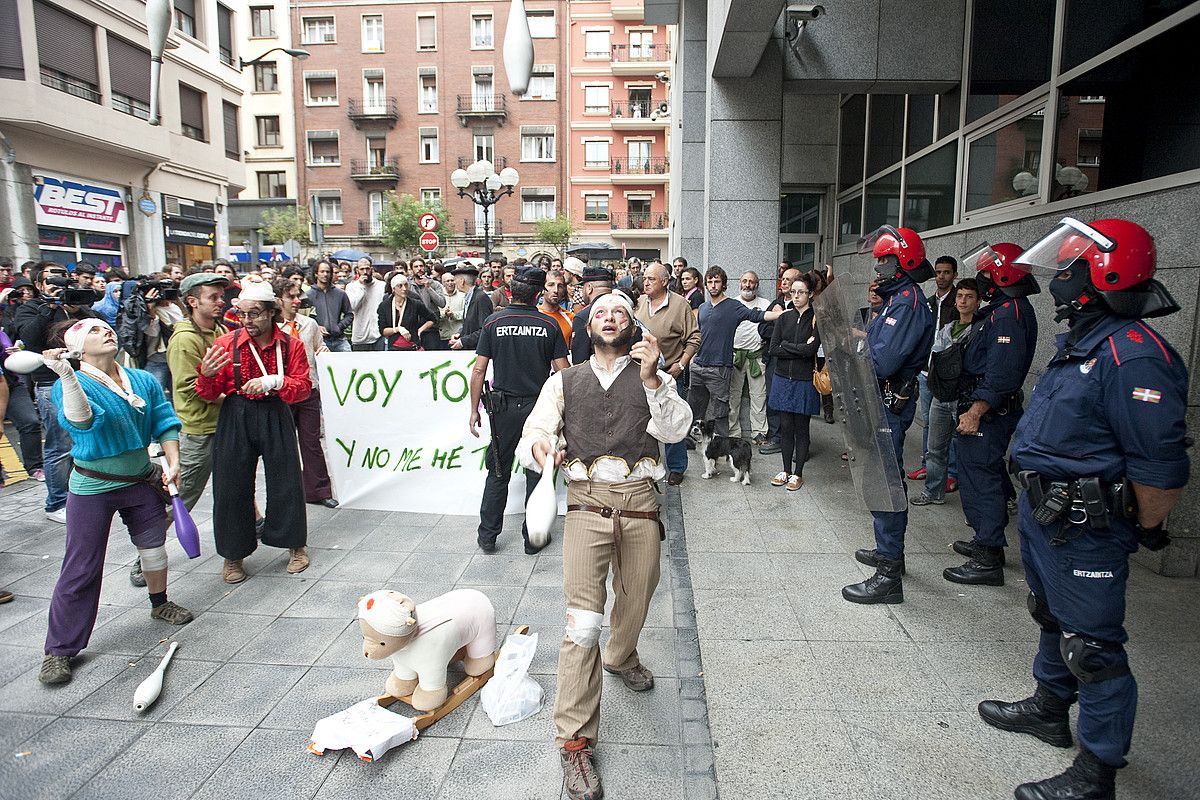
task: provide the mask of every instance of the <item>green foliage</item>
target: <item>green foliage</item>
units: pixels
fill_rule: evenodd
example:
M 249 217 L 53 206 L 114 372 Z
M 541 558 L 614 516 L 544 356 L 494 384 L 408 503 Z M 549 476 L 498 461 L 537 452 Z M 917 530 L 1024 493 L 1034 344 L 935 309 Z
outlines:
M 565 212 L 561 212 L 555 217 L 538 220 L 535 224 L 535 231 L 534 238 L 538 241 L 548 244 L 556 248 L 560 257 L 565 257 L 570 241 L 578 229 L 570 215 Z
M 411 195 L 405 194 L 398 196 L 392 191 L 386 196 L 381 218 L 382 238 L 386 245 L 397 251 L 405 250 L 412 251 L 419 249 L 419 238 L 423 232 L 419 225 L 419 218 L 426 213 L 434 213 L 440 222 L 436 232 L 442 237 L 449 235 L 450 214 L 440 203 L 424 204 Z
M 285 209 L 276 209 L 265 211 L 262 216 L 259 228 L 265 242 L 279 244 L 293 239 L 302 244 L 309 244 L 310 220 L 307 208 L 296 206 Z

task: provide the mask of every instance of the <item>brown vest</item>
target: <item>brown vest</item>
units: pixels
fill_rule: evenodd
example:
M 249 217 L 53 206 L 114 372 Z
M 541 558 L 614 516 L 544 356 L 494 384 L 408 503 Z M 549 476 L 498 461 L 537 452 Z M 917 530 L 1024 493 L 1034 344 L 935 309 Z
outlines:
M 588 361 L 569 368 L 562 373 L 565 412 L 564 433 L 567 445 L 565 463 L 580 462 L 590 472 L 595 461 L 603 455 L 622 459 L 630 471 L 640 459 L 647 458 L 657 462 L 659 457 L 659 442 L 647 432 L 651 416 L 638 365 L 632 361 L 625 367 L 606 392 L 603 388 Z

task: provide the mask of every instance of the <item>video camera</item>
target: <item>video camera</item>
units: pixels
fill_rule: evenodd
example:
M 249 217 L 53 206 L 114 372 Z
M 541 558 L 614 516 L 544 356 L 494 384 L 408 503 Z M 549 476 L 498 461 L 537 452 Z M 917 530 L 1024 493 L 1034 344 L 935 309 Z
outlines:
M 178 286 L 173 280 L 167 279 L 154 279 L 144 276 L 136 278 L 139 292 L 144 296 L 148 294 L 151 290 L 157 290 L 159 300 L 173 300 L 179 298 L 180 294 Z
M 90 305 L 104 299 L 105 293 L 88 288 L 79 288 L 75 280 L 64 276 L 50 276 L 45 279 L 45 283 L 63 289 L 60 293 L 53 295 L 47 294 L 43 297 L 47 303 L 77 306 Z

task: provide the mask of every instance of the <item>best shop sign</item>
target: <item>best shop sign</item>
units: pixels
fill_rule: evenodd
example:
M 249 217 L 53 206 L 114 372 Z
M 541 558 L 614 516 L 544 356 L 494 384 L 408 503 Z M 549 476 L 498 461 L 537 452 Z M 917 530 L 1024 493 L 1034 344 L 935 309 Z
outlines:
M 36 214 L 36 220 L 39 225 L 125 235 L 129 233 L 128 209 L 121 189 L 116 186 L 49 173 L 34 174 Z

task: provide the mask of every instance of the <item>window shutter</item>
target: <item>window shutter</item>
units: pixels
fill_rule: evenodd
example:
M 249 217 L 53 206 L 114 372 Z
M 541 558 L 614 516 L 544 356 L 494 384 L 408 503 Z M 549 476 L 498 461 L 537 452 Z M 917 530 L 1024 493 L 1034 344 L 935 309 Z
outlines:
M 305 133 L 308 140 L 337 140 L 339 136 L 339 131 L 335 129 L 330 129 L 328 130 L 310 130 Z
M 55 70 L 95 86 L 99 85 L 95 41 L 95 29 L 91 24 L 44 3 L 34 2 L 34 11 L 40 62 L 41 66 Z
M 520 127 L 520 132 L 522 136 L 531 135 L 552 135 L 556 132 L 554 126 L 540 125 L 525 125 Z
M 431 47 L 435 46 L 435 17 L 418 17 L 418 33 L 417 37 L 418 41 L 418 47 Z
M 146 103 L 150 103 L 150 68 L 151 62 L 149 52 L 109 33 L 108 38 L 108 55 L 111 87 L 114 93 L 123 95 Z
M 225 153 L 229 158 L 240 160 L 241 152 L 239 137 L 238 115 L 240 110 L 236 105 L 222 101 Z
M 221 4 L 217 4 L 218 38 L 219 49 L 232 54 L 232 11 Z
M 11 79 L 20 80 L 24 78 L 24 72 L 22 46 L 18 19 L 17 0 L 0 0 L 0 19 L 10 20 L 8 24 L 0 25 L 0 79 Z
M 377 68 L 372 68 L 370 69 L 364 69 L 363 72 L 364 78 L 384 78 L 386 70 Z
M 435 137 L 438 135 L 438 127 L 419 127 L 419 136 L 422 137 L 430 136 Z
M 494 67 L 490 66 L 476 66 L 472 68 L 472 76 L 492 76 L 494 72 Z
M 436 67 L 419 67 L 418 70 L 418 75 L 421 77 L 436 77 Z
M 204 132 L 204 111 L 205 95 L 199 91 L 180 83 L 179 88 L 180 98 L 181 122 Z
M 180 11 L 194 18 L 196 17 L 195 0 L 174 0 L 174 7 Z

